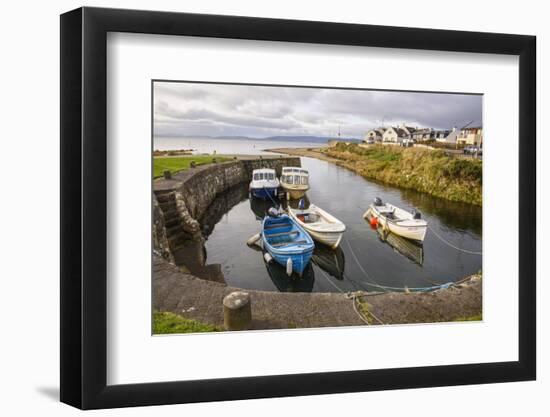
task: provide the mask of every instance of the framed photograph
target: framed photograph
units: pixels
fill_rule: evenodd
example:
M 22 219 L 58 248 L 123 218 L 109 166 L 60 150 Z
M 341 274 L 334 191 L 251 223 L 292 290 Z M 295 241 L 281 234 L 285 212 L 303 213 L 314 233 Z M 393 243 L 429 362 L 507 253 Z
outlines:
M 81 8 L 61 15 L 61 401 L 83 409 L 212 401 L 532 380 L 536 378 L 536 239 L 535 36 L 224 16 L 93 8 Z

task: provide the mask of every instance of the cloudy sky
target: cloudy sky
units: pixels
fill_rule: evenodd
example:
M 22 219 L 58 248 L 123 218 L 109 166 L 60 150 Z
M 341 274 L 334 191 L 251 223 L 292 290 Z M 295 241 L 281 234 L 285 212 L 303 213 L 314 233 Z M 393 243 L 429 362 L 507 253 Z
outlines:
M 166 82 L 154 82 L 154 136 L 243 136 L 254 137 L 310 135 L 317 136 L 334 136 L 340 127 L 342 137 L 362 137 L 369 129 L 382 125 L 397 125 L 404 122 L 408 125 L 438 128 L 460 127 L 471 121 L 476 125 L 482 125 L 482 95 L 441 94 L 379 91 L 232 85 Z

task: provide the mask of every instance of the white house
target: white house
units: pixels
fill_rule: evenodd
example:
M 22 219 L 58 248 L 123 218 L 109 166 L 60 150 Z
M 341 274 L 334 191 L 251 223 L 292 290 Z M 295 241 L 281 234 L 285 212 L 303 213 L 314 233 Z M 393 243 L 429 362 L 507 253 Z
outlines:
M 382 127 L 378 128 L 369 130 L 365 136 L 364 140 L 365 142 L 374 140 L 376 142 L 381 142 L 383 138 L 383 135 L 387 128 L 383 128 Z
M 383 143 L 402 143 L 404 139 L 412 139 L 412 134 L 415 128 L 407 127 L 403 125 L 399 127 L 389 127 L 384 133 L 382 139 Z
M 412 135 L 412 139 L 416 141 L 417 142 L 426 141 L 432 139 L 433 137 L 434 130 L 431 128 L 419 128 L 421 129 L 416 129 Z
M 459 135 L 459 130 L 455 127 L 454 126 L 452 130 L 446 130 L 436 131 L 435 134 L 435 140 L 438 142 L 452 143 L 456 143 L 458 135 Z

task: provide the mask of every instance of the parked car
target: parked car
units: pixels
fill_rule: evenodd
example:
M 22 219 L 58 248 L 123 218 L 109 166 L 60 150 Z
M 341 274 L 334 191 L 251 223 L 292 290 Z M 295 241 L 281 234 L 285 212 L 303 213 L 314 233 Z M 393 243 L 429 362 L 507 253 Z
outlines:
M 482 148 L 478 146 L 474 145 L 469 145 L 464 148 L 463 153 L 465 154 L 476 155 L 474 154 L 481 155 L 482 155 Z
M 373 144 L 375 143 L 375 139 L 371 137 L 369 137 L 364 140 L 365 145 L 366 144 Z

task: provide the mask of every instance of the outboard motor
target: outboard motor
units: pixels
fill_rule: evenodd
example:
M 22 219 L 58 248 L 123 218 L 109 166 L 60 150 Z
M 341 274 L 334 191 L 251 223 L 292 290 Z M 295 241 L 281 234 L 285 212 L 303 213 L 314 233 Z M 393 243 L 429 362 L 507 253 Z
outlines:
M 279 217 L 279 210 L 274 207 L 270 207 L 268 211 L 268 214 L 269 216 L 274 218 Z
M 383 204 L 382 200 L 380 199 L 382 198 L 376 197 L 375 197 L 374 201 L 374 205 L 377 206 L 382 206 Z
M 415 220 L 421 219 L 421 214 L 418 210 L 414 209 L 413 209 L 412 213 L 413 215 L 413 219 L 417 219 Z

